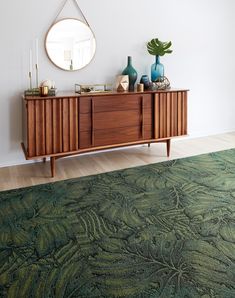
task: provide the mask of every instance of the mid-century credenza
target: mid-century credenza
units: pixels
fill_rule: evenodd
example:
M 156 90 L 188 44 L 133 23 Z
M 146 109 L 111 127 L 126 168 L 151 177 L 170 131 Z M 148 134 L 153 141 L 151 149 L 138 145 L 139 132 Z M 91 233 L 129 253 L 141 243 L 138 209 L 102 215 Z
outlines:
M 155 142 L 165 142 L 167 146 L 167 154 L 169 157 L 170 151 L 170 144 L 171 138 L 179 136 L 187 135 L 187 96 L 188 90 L 181 89 L 177 90 L 170 89 L 161 91 L 132 92 L 122 93 L 115 92 L 109 93 L 88 94 L 82 95 L 74 93 L 61 93 L 56 96 L 48 97 L 28 96 L 23 98 L 23 107 L 24 139 L 22 145 L 25 156 L 27 160 L 36 159 L 45 159 L 50 156 L 52 178 L 55 174 L 55 161 L 57 158 L 94 151 L 141 144 L 149 144 Z

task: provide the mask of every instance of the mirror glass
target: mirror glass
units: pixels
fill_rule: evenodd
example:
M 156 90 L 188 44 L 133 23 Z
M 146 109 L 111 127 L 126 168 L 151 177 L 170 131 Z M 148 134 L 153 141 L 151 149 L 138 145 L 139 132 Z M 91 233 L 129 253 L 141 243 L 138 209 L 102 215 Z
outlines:
M 52 26 L 48 32 L 46 37 L 45 44 L 46 49 L 49 59 L 58 67 L 64 70 L 72 71 L 81 69 L 82 68 L 89 64 L 94 56 L 96 48 L 96 44 L 95 37 L 91 29 L 88 25 L 81 21 L 76 19 L 64 19 L 59 21 Z

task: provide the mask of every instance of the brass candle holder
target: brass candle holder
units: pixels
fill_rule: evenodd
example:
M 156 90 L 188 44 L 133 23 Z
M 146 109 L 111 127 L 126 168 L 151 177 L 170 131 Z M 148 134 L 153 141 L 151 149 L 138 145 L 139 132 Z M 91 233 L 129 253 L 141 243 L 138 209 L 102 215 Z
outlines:
M 138 85 L 137 83 L 137 92 L 144 92 L 144 84 L 143 83 L 139 83 Z
M 49 92 L 49 90 L 48 86 L 42 86 L 39 88 L 40 92 L 40 96 L 44 97 L 48 96 Z

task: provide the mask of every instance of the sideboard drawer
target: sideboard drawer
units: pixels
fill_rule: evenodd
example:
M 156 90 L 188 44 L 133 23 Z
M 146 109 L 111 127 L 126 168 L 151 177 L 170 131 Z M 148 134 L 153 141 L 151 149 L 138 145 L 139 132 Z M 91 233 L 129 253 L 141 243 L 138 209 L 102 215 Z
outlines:
M 123 95 L 118 97 L 116 96 L 100 97 L 95 99 L 94 110 L 95 113 L 105 112 L 118 111 L 124 111 L 139 110 L 142 103 L 141 103 L 144 98 L 144 108 L 147 109 L 151 109 L 152 104 L 151 95 L 147 94 L 145 95 Z
M 116 128 L 110 129 L 98 130 L 94 132 L 94 146 L 99 146 L 111 144 L 115 144 L 132 142 L 137 141 L 142 139 L 142 132 L 139 126 L 134 126 L 132 127 L 128 127 Z M 144 130 L 145 132 L 145 136 L 143 136 L 147 139 L 151 139 L 151 127 L 149 126 L 145 126 Z
M 99 113 L 95 113 L 93 116 L 94 126 L 94 130 L 118 128 L 136 126 L 140 127 L 142 119 L 142 115 L 140 111 L 138 110 L 131 110 L 127 111 L 118 111 Z M 150 125 L 152 120 L 151 110 L 148 110 L 144 112 L 145 116 L 145 124 Z
M 110 96 L 110 95 L 95 97 L 97 98 L 87 97 L 83 97 L 85 98 L 80 97 L 80 113 L 91 113 L 92 107 L 92 99 L 94 102 L 94 113 L 107 112 L 116 111 L 135 110 L 139 110 L 143 100 L 144 109 L 151 109 L 152 107 L 152 96 L 149 94 L 126 95 L 120 93 L 120 95 L 116 95 Z
M 80 115 L 79 122 L 80 140 L 79 145 L 81 149 L 88 147 L 92 147 L 111 144 L 125 143 L 129 138 L 131 142 L 141 140 L 144 138 L 150 139 L 152 138 L 153 124 L 153 114 L 152 103 L 153 99 L 151 94 L 141 94 L 127 95 L 119 94 L 121 95 L 106 96 L 102 96 L 91 98 L 80 98 Z M 148 133 L 145 132 L 145 127 L 148 127 Z
M 89 131 L 84 131 L 80 133 L 80 148 L 82 149 L 92 147 L 111 145 L 128 143 L 129 142 L 136 142 L 143 139 L 152 139 L 152 126 L 150 125 L 145 125 L 142 130 L 139 126 L 125 127 L 119 128 L 105 129 L 97 130 L 93 132 L 93 136 Z

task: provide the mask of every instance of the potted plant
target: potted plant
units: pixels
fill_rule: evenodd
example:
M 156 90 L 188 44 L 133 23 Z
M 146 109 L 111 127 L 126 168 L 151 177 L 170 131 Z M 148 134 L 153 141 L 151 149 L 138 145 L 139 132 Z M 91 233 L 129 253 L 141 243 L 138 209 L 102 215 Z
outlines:
M 159 38 L 154 38 L 156 39 L 153 39 L 147 43 L 147 49 L 149 53 L 150 54 L 155 56 L 156 57 L 156 61 L 155 62 L 151 67 L 151 79 L 153 82 L 158 80 L 159 78 L 164 76 L 164 65 L 160 63 L 160 56 L 164 56 L 165 54 L 169 54 L 173 52 L 170 48 L 172 46 L 172 42 L 171 41 L 167 42 L 163 42 L 158 39 Z

